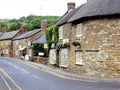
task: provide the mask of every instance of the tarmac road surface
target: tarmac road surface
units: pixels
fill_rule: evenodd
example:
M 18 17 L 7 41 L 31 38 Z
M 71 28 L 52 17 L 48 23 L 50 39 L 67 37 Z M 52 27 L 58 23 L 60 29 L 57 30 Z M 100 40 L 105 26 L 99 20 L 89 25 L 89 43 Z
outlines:
M 0 89 L 1 90 L 9 90 L 2 77 L 2 76 L 3 75 L 1 74 L 6 75 L 7 76 L 9 80 L 5 80 L 9 83 L 7 84 L 10 84 L 10 80 L 12 82 L 17 89 L 11 89 L 14 90 L 120 90 L 120 83 L 116 82 L 102 82 L 96 81 L 98 82 L 90 81 L 86 81 L 76 80 L 65 77 L 63 79 L 62 75 L 61 77 L 59 77 L 56 75 L 51 74 L 46 72 L 47 71 L 40 70 L 32 67 L 20 62 L 17 60 L 13 60 L 5 58 L 0 58 L 0 66 L 2 70 L 2 73 L 3 74 L 0 73 Z M 3 89 L 1 89 L 1 88 L 5 88 Z

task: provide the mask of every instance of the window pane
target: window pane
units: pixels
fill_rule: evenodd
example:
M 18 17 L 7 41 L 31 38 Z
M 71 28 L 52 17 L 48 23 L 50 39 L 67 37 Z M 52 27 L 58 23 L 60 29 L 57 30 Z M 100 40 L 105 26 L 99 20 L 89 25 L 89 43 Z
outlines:
M 76 52 L 76 64 L 83 65 L 83 63 L 82 52 Z
M 50 64 L 56 64 L 56 50 L 55 49 L 51 49 L 49 55 Z
M 63 39 L 63 28 L 61 26 L 59 29 L 59 39 Z
M 68 60 L 68 50 L 66 49 L 61 49 L 60 56 L 60 66 L 65 67 L 69 66 L 68 65 L 67 58 Z

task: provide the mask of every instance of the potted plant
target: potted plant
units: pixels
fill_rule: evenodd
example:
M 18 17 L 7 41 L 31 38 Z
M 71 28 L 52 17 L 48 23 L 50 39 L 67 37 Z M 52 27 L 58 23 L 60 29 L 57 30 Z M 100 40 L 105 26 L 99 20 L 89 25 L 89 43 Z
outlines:
M 74 46 L 78 49 L 81 47 L 80 43 L 76 41 L 75 41 L 71 44 Z
M 71 44 L 74 45 L 76 48 L 76 46 L 80 46 L 80 43 L 76 41 L 75 41 Z
M 67 48 L 70 48 L 70 44 L 68 43 L 64 43 L 63 46 Z

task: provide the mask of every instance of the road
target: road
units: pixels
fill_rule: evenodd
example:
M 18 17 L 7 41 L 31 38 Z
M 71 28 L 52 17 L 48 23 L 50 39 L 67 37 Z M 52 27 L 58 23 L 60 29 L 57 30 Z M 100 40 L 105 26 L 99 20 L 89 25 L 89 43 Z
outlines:
M 15 60 L 0 58 L 0 66 L 2 70 L 2 74 L 8 76 L 6 77 L 10 80 L 5 80 L 8 81 L 8 85 L 13 88 L 13 83 L 14 85 L 14 89 L 11 90 L 119 90 L 120 90 L 120 83 L 114 82 L 102 82 L 96 81 L 98 82 L 88 81 L 83 81 L 71 79 L 65 78 L 61 78 L 51 74 L 45 72 L 41 70 L 36 69 L 23 63 L 16 60 Z M 1 83 L 5 81 L 3 80 L 0 75 L 0 87 L 5 88 L 0 90 L 9 90 L 11 89 L 6 89 L 9 87 L 5 86 L 7 84 L 5 84 L 1 86 Z M 10 83 L 11 80 L 12 86 Z M 1 72 L 0 74 L 1 76 Z M 16 86 L 16 89 L 15 88 Z
M 8 86 L 4 77 L 0 72 L 0 90 L 9 90 L 9 86 Z

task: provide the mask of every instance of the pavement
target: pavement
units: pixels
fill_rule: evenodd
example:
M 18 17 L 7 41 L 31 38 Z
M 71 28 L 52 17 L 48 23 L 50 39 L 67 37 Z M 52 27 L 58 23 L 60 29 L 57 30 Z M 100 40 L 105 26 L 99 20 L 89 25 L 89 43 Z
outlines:
M 39 69 L 43 71 L 51 74 L 57 76 L 61 78 L 72 79 L 73 80 L 77 80 L 89 82 L 113 82 L 120 83 L 120 78 L 102 78 L 92 77 L 79 75 L 74 73 L 66 72 L 58 68 L 52 68 L 48 66 L 38 63 L 29 61 L 24 61 L 20 59 L 17 59 L 19 62 L 20 62 L 33 67 L 34 68 Z M 17 60 L 13 58 L 12 58 L 10 58 L 8 59 Z M 6 58 L 8 57 L 4 57 L 2 58 Z

